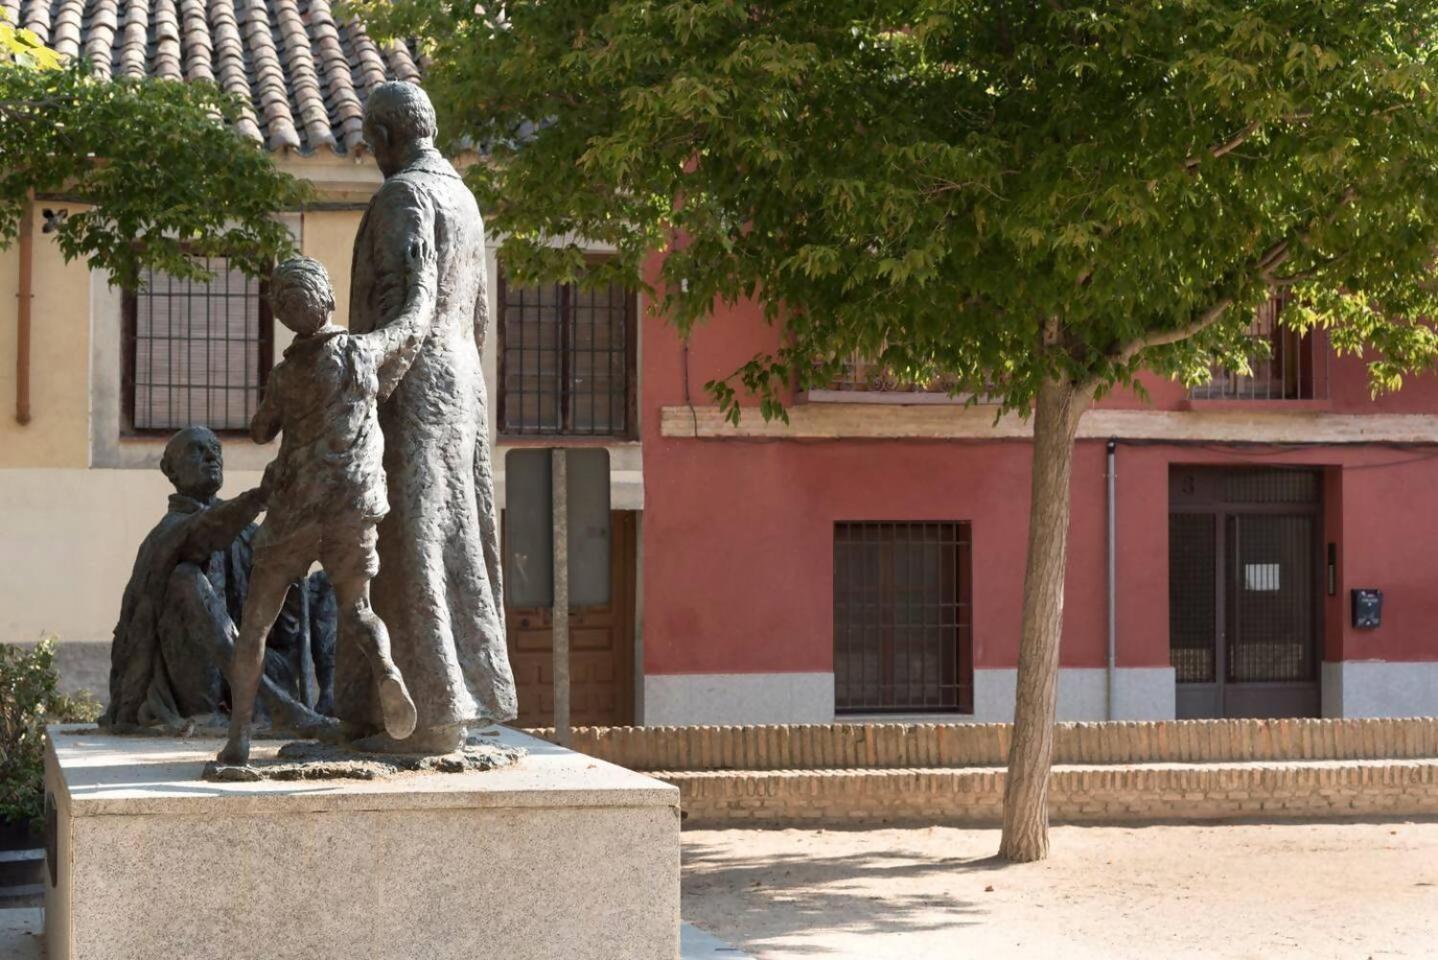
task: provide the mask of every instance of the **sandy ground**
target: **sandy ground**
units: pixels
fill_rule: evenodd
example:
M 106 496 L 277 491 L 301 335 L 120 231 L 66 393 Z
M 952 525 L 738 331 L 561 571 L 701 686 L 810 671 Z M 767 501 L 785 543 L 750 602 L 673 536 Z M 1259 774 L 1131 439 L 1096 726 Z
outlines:
M 829 958 L 926 960 L 1015 958 L 1176 960 L 1187 958 L 1383 960 L 1438 957 L 1438 822 L 1321 824 L 1306 823 L 1053 828 L 1050 860 L 1018 867 L 994 861 L 998 831 L 940 827 L 862 830 L 697 830 L 684 832 L 683 912 L 686 918 L 762 960 Z

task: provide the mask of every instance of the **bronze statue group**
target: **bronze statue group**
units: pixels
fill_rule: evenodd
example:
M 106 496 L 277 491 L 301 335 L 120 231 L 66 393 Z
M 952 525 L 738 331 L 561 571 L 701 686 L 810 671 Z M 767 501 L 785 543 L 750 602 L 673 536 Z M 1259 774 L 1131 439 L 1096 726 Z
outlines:
M 259 487 L 222 501 L 223 463 L 219 440 L 204 426 L 182 429 L 167 444 L 160 466 L 175 487 L 167 514 L 141 545 L 115 632 L 106 724 L 115 730 L 175 729 L 228 716 L 229 735 L 220 763 L 246 764 L 253 721 L 302 736 L 324 736 L 367 751 L 445 753 L 461 747 L 470 725 L 510 720 L 517 709 L 504 638 L 496 513 L 480 352 L 487 327 L 483 223 L 471 192 L 435 147 L 434 109 L 418 86 L 389 82 L 370 93 L 364 119 L 366 141 L 385 179 L 362 219 L 355 245 L 348 330 L 332 323 L 335 297 L 323 265 L 303 256 L 278 265 L 269 288 L 273 313 L 296 336 L 269 377 L 250 432 L 258 444 L 281 436 L 280 449 Z

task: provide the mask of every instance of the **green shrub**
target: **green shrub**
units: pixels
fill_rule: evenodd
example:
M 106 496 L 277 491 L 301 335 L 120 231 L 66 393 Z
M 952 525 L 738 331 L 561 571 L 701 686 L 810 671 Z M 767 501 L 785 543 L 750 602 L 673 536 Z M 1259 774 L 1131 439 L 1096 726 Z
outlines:
M 0 643 L 0 822 L 23 823 L 40 818 L 43 811 L 43 780 L 44 728 L 49 723 L 94 721 L 101 712 L 100 704 L 88 694 L 77 697 L 63 696 L 58 689 L 58 675 L 54 667 L 55 640 L 52 636 L 31 649 Z

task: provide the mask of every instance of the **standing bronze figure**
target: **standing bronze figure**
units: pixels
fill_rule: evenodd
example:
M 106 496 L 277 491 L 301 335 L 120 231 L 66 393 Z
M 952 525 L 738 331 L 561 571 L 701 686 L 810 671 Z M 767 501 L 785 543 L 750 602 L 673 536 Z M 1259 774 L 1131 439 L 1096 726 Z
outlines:
M 370 586 L 373 609 L 388 627 L 393 655 L 417 709 L 417 725 L 411 737 L 397 741 L 383 732 L 383 715 L 365 656 L 342 632 L 336 662 L 336 710 L 341 719 L 371 735 L 357 743 L 365 749 L 439 753 L 455 749 L 464 741 L 466 725 L 511 720 L 516 714 L 516 693 L 505 644 L 496 512 L 490 454 L 486 392 L 479 355 L 487 324 L 484 227 L 476 202 L 453 166 L 435 149 L 436 119 L 429 98 L 415 85 L 388 82 L 370 93 L 364 119 L 365 138 L 386 180 L 371 201 L 360 226 L 354 250 L 349 330 L 361 335 L 395 322 L 406 301 L 406 252 L 416 240 L 432 246 L 436 260 L 436 299 L 432 329 L 408 371 L 379 409 L 390 510 L 378 527 L 379 572 Z
M 354 334 L 332 324 L 335 302 L 327 273 L 321 263 L 305 256 L 288 260 L 275 269 L 270 289 L 275 315 L 296 337 L 270 376 L 250 430 L 256 442 L 267 443 L 283 430 L 280 452 L 265 474 L 266 518 L 254 540 L 253 571 L 232 669 L 233 710 L 228 742 L 217 759 L 227 765 L 248 763 L 252 705 L 264 660 L 265 636 L 281 609 L 290 580 L 319 560 L 334 586 L 345 643 L 358 645 L 370 667 L 387 737 L 403 741 L 413 730 L 418 715 L 401 673 L 391 657 L 387 629 L 370 606 L 370 582 L 379 568 L 375 529 L 388 508 L 377 405 L 400 382 L 429 331 L 434 300 L 433 251 L 417 237 L 407 257 L 409 275 L 406 305 L 397 321 L 365 334 Z

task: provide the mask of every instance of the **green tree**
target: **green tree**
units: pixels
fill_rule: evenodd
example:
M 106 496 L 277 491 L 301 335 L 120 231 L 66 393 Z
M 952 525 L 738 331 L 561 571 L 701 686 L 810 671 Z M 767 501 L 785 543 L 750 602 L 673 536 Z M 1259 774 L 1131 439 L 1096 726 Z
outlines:
M 522 277 L 576 274 L 579 250 L 545 247 L 545 237 L 581 236 L 614 244 L 620 253 L 598 280 L 639 281 L 646 254 L 664 251 L 655 309 L 685 332 L 720 303 L 753 297 L 782 331 L 782 347 L 708 387 L 736 420 L 740 387 L 757 394 L 763 415 L 781 417 L 786 388 L 825 383 L 854 352 L 878 357 L 888 368 L 996 397 L 1006 409 L 1032 414 L 1035 445 L 1017 702 L 1001 854 L 1016 862 L 1044 858 L 1073 448 L 1079 418 L 1095 399 L 1147 369 L 1198 383 L 1215 363 L 1244 368 L 1252 312 L 1277 288 L 1288 288 L 1299 306 L 1284 312 L 1289 324 L 1327 327 L 1337 349 L 1367 353 L 1375 389 L 1397 388 L 1404 372 L 1430 364 L 1438 345 L 1424 318 L 1437 308 L 1427 271 L 1438 235 L 1438 69 L 1433 46 L 1438 9 L 1430 0 L 612 0 L 513 0 L 500 4 L 400 0 L 365 5 L 379 29 L 422 38 L 433 61 L 426 80 L 450 139 L 488 146 L 492 162 L 472 167 L 469 178 L 506 243 L 506 264 Z
M 288 230 L 274 218 L 275 211 L 298 206 L 308 195 L 305 184 L 279 171 L 262 147 L 244 139 L 231 126 L 245 105 L 212 84 L 135 80 L 104 81 L 92 78 L 80 64 L 64 64 L 30 32 L 0 20 L 0 249 L 14 243 L 33 197 L 56 196 L 84 205 L 55 226 L 55 236 L 66 259 L 83 258 L 122 285 L 135 286 L 145 266 L 180 275 L 199 276 L 200 272 L 186 254 L 231 256 L 242 269 L 255 275 L 294 248 Z

